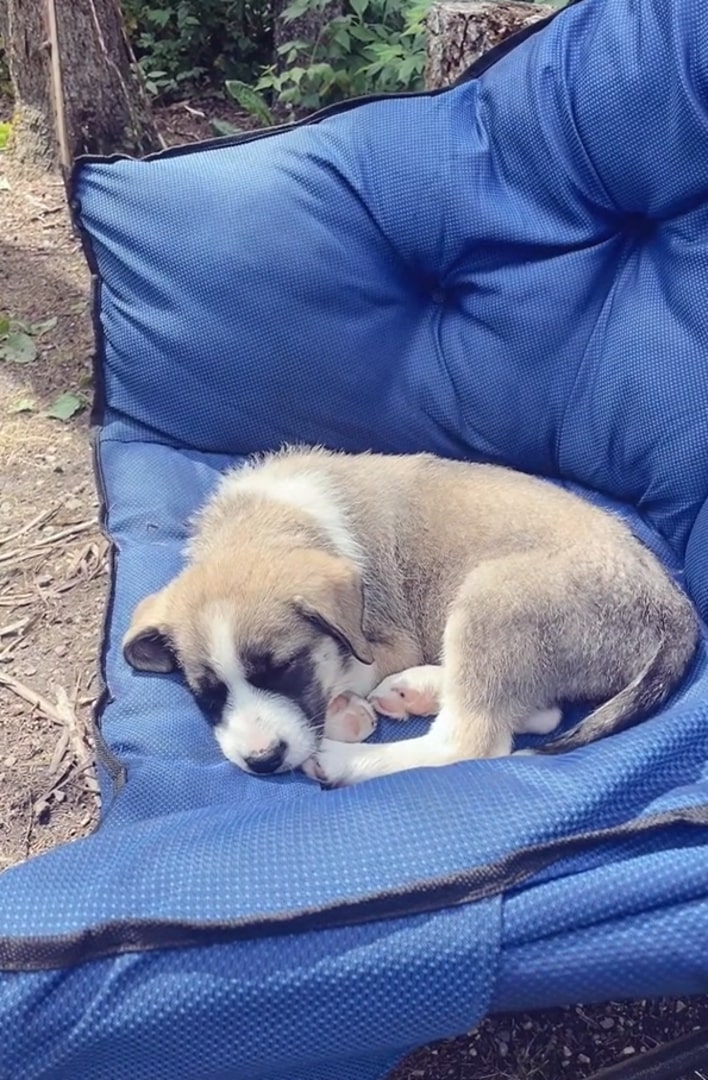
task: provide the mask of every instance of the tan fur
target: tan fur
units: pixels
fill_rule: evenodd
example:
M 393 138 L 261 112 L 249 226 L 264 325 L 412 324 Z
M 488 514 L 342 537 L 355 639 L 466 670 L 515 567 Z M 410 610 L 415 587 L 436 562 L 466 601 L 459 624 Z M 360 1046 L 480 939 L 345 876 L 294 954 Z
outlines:
M 284 655 L 314 645 L 318 619 L 349 643 L 359 660 L 343 666 L 337 681 L 323 688 L 329 697 L 347 690 L 365 696 L 390 676 L 426 665 L 441 665 L 436 687 L 441 716 L 428 737 L 392 747 L 322 745 L 317 774 L 334 783 L 349 782 L 401 768 L 510 753 L 512 735 L 561 702 L 584 700 L 610 703 L 593 738 L 626 725 L 638 712 L 662 701 L 683 674 L 696 646 L 697 624 L 690 604 L 658 563 L 619 519 L 546 482 L 496 467 L 440 460 L 429 455 L 395 456 L 333 454 L 322 450 L 290 450 L 266 458 L 249 471 L 249 481 L 241 493 L 239 475 L 229 474 L 197 519 L 187 569 L 161 593 L 139 605 L 125 640 L 126 655 L 137 667 L 135 651 L 151 630 L 168 641 L 188 679 L 204 661 L 208 647 L 202 615 L 208 604 L 222 603 L 231 611 L 235 652 L 257 648 Z M 314 485 L 317 507 L 335 507 L 333 524 L 299 504 L 287 487 L 296 478 L 299 486 Z M 581 745 L 588 736 L 575 733 L 569 745 Z M 634 679 L 639 692 L 627 697 Z

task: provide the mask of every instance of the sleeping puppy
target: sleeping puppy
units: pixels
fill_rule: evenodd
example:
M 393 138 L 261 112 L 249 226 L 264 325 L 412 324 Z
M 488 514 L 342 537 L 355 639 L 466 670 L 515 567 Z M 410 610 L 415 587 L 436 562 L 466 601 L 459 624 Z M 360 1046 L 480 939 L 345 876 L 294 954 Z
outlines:
M 182 574 L 138 606 L 123 643 L 126 660 L 140 671 L 167 672 L 179 669 L 213 723 L 224 755 L 246 771 L 262 774 L 302 768 L 328 785 L 347 784 L 405 769 L 510 754 L 515 732 L 551 733 L 561 720 L 560 703 L 588 701 L 600 704 L 583 723 L 545 747 L 546 751 L 568 750 L 623 729 L 662 703 L 684 674 L 696 646 L 698 631 L 694 610 L 654 557 L 616 517 L 549 483 L 499 467 L 414 456 L 351 455 L 294 447 L 227 473 L 198 517 Z M 394 718 L 438 714 L 426 735 L 398 743 L 358 745 L 375 727 L 374 711 Z

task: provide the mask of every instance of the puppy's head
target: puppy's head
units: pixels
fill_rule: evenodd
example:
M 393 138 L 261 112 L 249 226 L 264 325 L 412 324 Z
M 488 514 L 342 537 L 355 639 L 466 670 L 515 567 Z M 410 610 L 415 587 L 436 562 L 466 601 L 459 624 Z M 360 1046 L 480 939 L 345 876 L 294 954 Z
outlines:
M 350 561 L 318 551 L 285 549 L 237 552 L 232 561 L 221 556 L 191 564 L 162 591 L 147 597 L 137 607 L 123 643 L 125 659 L 137 670 L 166 673 L 179 669 L 211 723 L 225 756 L 247 771 L 264 774 L 297 768 L 314 753 L 321 737 L 328 700 L 341 677 L 352 663 L 372 664 L 373 655 L 363 629 L 363 587 L 358 570 Z

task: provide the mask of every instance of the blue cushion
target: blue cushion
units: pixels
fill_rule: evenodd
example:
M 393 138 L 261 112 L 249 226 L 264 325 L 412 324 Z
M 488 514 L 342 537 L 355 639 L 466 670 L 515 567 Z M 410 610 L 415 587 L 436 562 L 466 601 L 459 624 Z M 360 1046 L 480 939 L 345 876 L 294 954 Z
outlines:
M 143 162 L 117 159 L 84 161 L 73 182 L 78 219 L 97 280 L 100 382 L 97 463 L 115 564 L 104 648 L 99 750 L 104 819 L 96 834 L 9 870 L 0 876 L 0 1074 L 25 1078 L 379 1080 L 407 1047 L 466 1030 L 487 1011 L 705 989 L 708 948 L 708 650 L 705 638 L 689 675 L 662 713 L 626 733 L 557 759 L 512 758 L 395 775 L 352 789 L 324 793 L 301 775 L 251 778 L 227 763 L 179 677 L 138 675 L 122 659 L 119 642 L 135 602 L 178 570 L 187 517 L 211 490 L 221 469 L 246 454 L 297 439 L 355 450 L 432 450 L 448 456 L 499 461 L 554 478 L 626 517 L 708 616 L 707 236 L 708 30 L 699 0 L 582 0 L 473 81 L 445 93 L 371 102 L 278 134 L 165 154 Z M 408 733 L 385 724 L 378 738 Z
M 101 279 L 101 318 L 106 354 L 106 393 L 116 437 L 150 438 L 212 452 L 247 453 L 297 439 L 357 450 L 410 451 L 424 447 L 445 455 L 484 457 L 547 475 L 560 475 L 634 504 L 682 554 L 691 525 L 708 493 L 708 381 L 705 377 L 708 250 L 706 76 L 708 31 L 695 0 L 642 0 L 625 13 L 600 0 L 584 0 L 476 80 L 444 94 L 378 101 L 274 137 L 150 160 L 95 162 L 80 172 L 75 192 Z

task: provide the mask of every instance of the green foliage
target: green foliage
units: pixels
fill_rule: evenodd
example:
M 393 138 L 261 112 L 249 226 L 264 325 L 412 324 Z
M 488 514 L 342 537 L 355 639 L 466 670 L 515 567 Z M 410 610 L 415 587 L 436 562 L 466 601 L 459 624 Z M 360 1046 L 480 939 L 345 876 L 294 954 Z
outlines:
M 54 419 L 66 422 L 85 408 L 87 403 L 85 397 L 79 395 L 73 392 L 68 391 L 61 394 L 56 399 L 42 415 Z
M 225 85 L 227 91 L 240 107 L 260 121 L 265 126 L 272 126 L 275 122 L 273 115 L 263 96 L 255 88 L 240 80 L 227 80 Z
M 89 402 L 87 396 L 80 392 L 66 391 L 61 394 L 44 410 L 40 409 L 36 399 L 29 397 L 20 398 L 10 404 L 7 408 L 9 414 L 37 414 L 41 416 L 66 422 L 87 408 Z
M 296 37 L 280 47 L 278 63 L 273 63 L 273 0 L 121 0 L 126 26 L 149 92 L 156 97 L 171 98 L 203 87 L 213 91 L 224 86 L 235 100 L 263 124 L 273 123 L 271 104 L 299 110 L 314 109 L 333 101 L 364 94 L 408 91 L 422 88 L 425 59 L 424 20 L 432 0 L 345 0 L 342 13 L 325 21 L 314 42 Z M 280 17 L 286 26 L 303 15 L 325 13 L 332 0 L 293 0 Z M 3 45 L 0 38 L 0 93 L 9 92 L 9 79 Z M 226 133 L 229 125 L 217 119 L 211 122 L 216 134 Z M 568 0 L 546 0 L 554 6 L 563 7 Z M 0 124 L 0 149 L 8 134 Z
M 425 60 L 424 20 L 431 0 L 350 0 L 344 12 L 327 21 L 314 43 L 296 39 L 282 45 L 278 50 L 287 66 L 281 72 L 272 64 L 265 69 L 256 85 L 256 90 L 271 92 L 279 104 L 297 108 L 314 109 L 333 101 L 371 93 L 388 93 L 422 89 Z M 287 24 L 307 13 L 323 9 L 323 0 L 295 0 L 283 11 L 282 20 Z
M 128 32 L 149 92 L 155 96 L 170 97 L 201 84 L 212 86 L 226 78 L 252 80 L 254 73 L 267 59 L 272 38 L 269 0 L 153 0 L 149 4 L 138 0 L 121 0 Z
M 11 131 L 11 124 L 8 122 L 0 122 L 0 152 L 6 149 Z
M 222 119 L 216 118 L 212 118 L 210 121 L 210 126 L 214 135 L 220 137 L 228 136 L 241 133 L 242 129 Z
M 0 316 L 0 359 L 11 363 L 20 364 L 32 363 L 36 360 L 38 353 L 37 341 L 45 334 L 56 327 L 57 321 L 55 317 L 33 323 L 27 323 L 4 316 Z
M 126 24 L 150 94 L 168 98 L 202 85 L 225 85 L 228 93 L 263 125 L 274 123 L 269 101 L 288 108 L 313 109 L 332 101 L 367 93 L 408 90 L 421 88 L 425 57 L 423 21 L 431 0 L 345 0 L 344 12 L 326 21 L 315 41 L 294 39 L 279 48 L 281 63 L 273 64 L 272 0 L 139 0 L 122 0 Z M 293 0 L 280 17 L 286 25 L 305 14 L 325 11 L 330 0 Z

